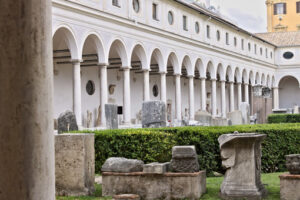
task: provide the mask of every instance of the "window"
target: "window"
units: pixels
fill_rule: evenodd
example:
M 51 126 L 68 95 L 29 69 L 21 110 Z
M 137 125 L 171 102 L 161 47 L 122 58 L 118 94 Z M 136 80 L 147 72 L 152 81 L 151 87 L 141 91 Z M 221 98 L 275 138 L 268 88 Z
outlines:
M 200 29 L 199 24 L 198 22 L 195 22 L 195 32 L 198 33 L 199 33 Z
M 207 38 L 210 38 L 210 26 L 208 24 L 206 27 Z
M 257 45 L 255 43 L 254 48 L 254 53 L 257 54 Z
M 119 2 L 118 0 L 112 0 L 112 5 L 115 6 L 120 7 Z
M 296 2 L 296 12 L 299 13 L 300 13 L 300 1 Z
M 174 22 L 173 14 L 170 10 L 168 13 L 168 21 L 171 26 Z
M 138 13 L 140 8 L 139 4 L 139 0 L 133 0 L 133 8 L 136 13 Z
M 188 30 L 187 27 L 187 16 L 183 15 L 183 30 L 187 31 Z
M 277 3 L 275 4 L 274 5 L 274 15 L 286 14 L 286 3 Z
M 218 41 L 220 41 L 220 32 L 221 31 L 217 30 L 216 35 Z
M 229 35 L 230 34 L 226 33 L 226 44 L 229 45 Z
M 273 58 L 273 54 L 274 53 L 270 52 L 270 58 Z
M 268 58 L 268 49 L 265 49 L 266 58 Z
M 263 51 L 261 47 L 260 49 L 260 55 L 264 54 L 263 53 Z
M 95 85 L 93 81 L 91 80 L 89 80 L 86 85 L 86 91 L 89 95 L 93 95 L 95 91 Z
M 153 3 L 152 6 L 152 15 L 153 19 L 158 21 L 157 12 L 157 4 Z
M 237 45 L 237 39 L 238 38 L 234 37 L 234 44 L 235 48 Z
M 244 39 L 241 39 L 241 47 L 243 51 L 244 49 Z
M 290 59 L 294 57 L 294 54 L 292 52 L 288 51 L 284 53 L 283 56 L 285 59 Z
M 251 51 L 251 45 L 252 44 L 248 43 L 248 51 Z

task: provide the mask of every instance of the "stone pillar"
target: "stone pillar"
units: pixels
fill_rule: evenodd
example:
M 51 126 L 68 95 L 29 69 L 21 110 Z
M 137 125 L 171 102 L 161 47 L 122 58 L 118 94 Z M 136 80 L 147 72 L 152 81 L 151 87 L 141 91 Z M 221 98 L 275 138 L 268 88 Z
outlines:
M 194 120 L 195 111 L 194 110 L 194 78 L 193 76 L 189 76 L 189 118 L 190 120 Z
M 241 83 L 239 83 L 241 82 L 237 83 L 238 88 L 237 86 L 238 97 L 237 99 L 238 101 L 238 110 L 239 110 L 242 100 L 242 92 Z
M 165 102 L 166 103 L 167 103 L 166 90 L 166 72 L 160 72 L 161 82 L 161 101 Z
M 123 80 L 124 78 L 123 91 L 123 108 L 124 124 L 126 125 L 130 125 L 131 123 L 131 105 L 130 82 L 130 67 L 123 67 L 124 73 Z
M 145 70 L 143 71 L 144 79 L 144 101 L 149 101 L 150 99 L 150 90 L 149 86 L 150 88 L 149 83 L 149 70 Z
M 81 113 L 82 115 L 81 108 L 81 81 L 80 64 L 81 60 L 74 60 L 72 61 L 73 65 L 73 110 L 76 117 L 76 120 L 79 127 L 83 126 L 82 125 L 82 118 Z
M 0 124 L 0 199 L 7 200 L 15 199 L 30 200 L 55 200 L 54 146 L 52 102 L 53 88 L 53 77 L 51 21 L 51 0 L 45 0 L 39 1 L 33 0 L 20 0 L 16 1 L 1 1 L 0 12 L 0 43 L 2 47 L 0 64 Z
M 225 85 L 225 81 L 221 81 L 221 99 L 222 113 L 222 117 L 225 118 L 226 118 L 226 94 Z
M 181 87 L 180 78 L 180 74 L 175 74 L 176 88 L 176 92 L 175 90 L 176 96 L 176 120 L 181 120 Z
M 235 110 L 234 105 L 234 82 L 230 82 L 229 85 L 230 83 L 230 112 L 234 111 Z
M 273 91 L 274 95 L 273 97 L 274 105 L 274 109 L 279 109 L 279 92 L 278 87 L 273 87 Z
M 101 126 L 106 126 L 105 108 L 105 104 L 107 104 L 108 100 L 108 93 L 107 76 L 107 66 L 105 65 L 100 65 L 100 71 L 101 77 L 100 81 L 101 81 L 100 89 L 101 113 Z
M 201 100 L 202 104 L 201 107 L 202 111 L 206 111 L 206 78 L 201 77 Z
M 216 79 L 211 79 L 212 83 L 212 117 L 216 117 L 217 104 L 216 97 Z
M 245 102 L 249 104 L 249 84 L 248 83 L 244 83 L 245 98 Z

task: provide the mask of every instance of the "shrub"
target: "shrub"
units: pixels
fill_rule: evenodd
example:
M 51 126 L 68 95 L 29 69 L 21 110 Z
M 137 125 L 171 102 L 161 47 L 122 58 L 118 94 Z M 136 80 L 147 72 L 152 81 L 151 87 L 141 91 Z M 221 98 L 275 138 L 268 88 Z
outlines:
M 268 116 L 268 123 L 300 123 L 300 114 L 272 114 Z

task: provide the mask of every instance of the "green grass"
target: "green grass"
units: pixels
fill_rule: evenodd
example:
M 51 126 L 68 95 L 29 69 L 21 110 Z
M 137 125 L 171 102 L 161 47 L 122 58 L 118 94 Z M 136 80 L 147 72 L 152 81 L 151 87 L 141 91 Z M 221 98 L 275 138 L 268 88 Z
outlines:
M 269 174 L 262 174 L 262 181 L 268 191 L 268 196 L 265 200 L 280 200 L 280 183 L 279 178 L 278 176 L 282 173 L 271 173 Z M 219 194 L 220 186 L 223 180 L 223 177 L 210 177 L 208 178 L 207 179 L 207 193 L 203 195 L 200 199 L 207 200 L 217 200 L 219 199 L 218 194 Z M 102 192 L 101 185 L 95 184 L 95 188 L 96 190 L 94 195 L 93 196 L 85 197 L 57 197 L 57 200 L 107 200 L 112 198 L 106 197 L 101 197 Z

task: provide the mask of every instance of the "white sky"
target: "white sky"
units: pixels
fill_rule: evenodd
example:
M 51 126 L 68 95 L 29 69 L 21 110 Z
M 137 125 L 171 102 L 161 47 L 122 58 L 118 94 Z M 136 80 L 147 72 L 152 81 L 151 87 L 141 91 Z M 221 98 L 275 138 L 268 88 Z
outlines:
M 253 33 L 266 32 L 267 30 L 267 18 L 265 0 L 211 0 L 211 5 L 213 5 L 217 8 L 219 4 L 220 8 L 221 14 L 229 18 L 234 22 L 240 27 L 243 28 L 248 31 Z

